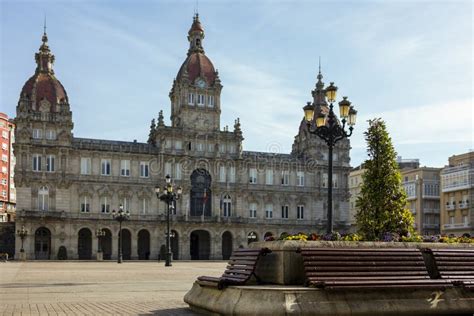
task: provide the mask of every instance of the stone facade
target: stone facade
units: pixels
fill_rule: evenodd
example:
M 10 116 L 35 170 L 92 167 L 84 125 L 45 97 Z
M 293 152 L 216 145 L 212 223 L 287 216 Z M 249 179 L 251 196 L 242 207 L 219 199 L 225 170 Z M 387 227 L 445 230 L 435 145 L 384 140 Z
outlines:
M 173 233 L 172 249 L 175 259 L 227 259 L 233 249 L 272 235 L 277 236 L 284 232 L 324 231 L 326 224 L 327 178 L 327 147 L 323 142 L 308 133 L 304 121 L 300 125 L 291 154 L 278 154 L 244 151 L 242 147 L 243 135 L 238 118 L 232 130 L 220 128 L 221 98 L 222 87 L 218 73 L 205 53 L 203 47 L 204 31 L 196 14 L 188 36 L 190 46 L 187 57 L 180 69 L 170 91 L 171 109 L 171 127 L 165 124 L 162 112 L 151 124 L 149 138 L 146 143 L 77 138 L 72 135 L 73 124 L 71 108 L 65 90 L 55 76 L 52 67 L 54 57 L 49 50 L 46 33 L 36 58 L 38 65 L 35 75 L 24 85 L 17 108 L 15 153 L 17 158 L 15 178 L 17 185 L 17 226 L 24 225 L 28 232 L 24 247 L 28 259 L 55 259 L 61 247 L 65 247 L 69 259 L 92 259 L 98 250 L 98 241 L 94 234 L 99 228 L 107 232 L 100 242 L 105 260 L 117 257 L 119 224 L 112 219 L 111 211 L 121 205 L 131 213 L 131 218 L 123 223 L 123 259 L 156 259 L 165 240 L 166 215 L 165 206 L 154 194 L 154 186 L 164 184 L 164 177 L 169 174 L 175 183 L 183 188 L 183 194 L 171 216 Z M 334 167 L 334 190 L 335 230 L 344 231 L 349 228 L 349 198 L 348 183 L 350 143 L 347 139 L 336 145 Z M 327 113 L 327 105 L 321 98 L 324 86 L 319 73 L 317 87 L 313 92 L 314 104 Z M 20 249 L 18 238 L 16 249 Z

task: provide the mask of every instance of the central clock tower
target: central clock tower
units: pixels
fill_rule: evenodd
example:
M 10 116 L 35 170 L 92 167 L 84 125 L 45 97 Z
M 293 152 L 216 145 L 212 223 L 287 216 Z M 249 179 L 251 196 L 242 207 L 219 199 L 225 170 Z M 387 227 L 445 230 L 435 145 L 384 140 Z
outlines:
M 204 38 L 204 30 L 200 22 L 198 14 L 195 14 L 192 25 L 188 33 L 189 48 L 186 59 L 180 68 L 169 95 L 171 100 L 171 121 L 173 127 L 192 129 L 205 132 L 220 131 L 220 115 L 221 111 L 220 102 L 220 96 L 222 88 L 218 73 L 210 60 L 205 54 L 202 43 Z

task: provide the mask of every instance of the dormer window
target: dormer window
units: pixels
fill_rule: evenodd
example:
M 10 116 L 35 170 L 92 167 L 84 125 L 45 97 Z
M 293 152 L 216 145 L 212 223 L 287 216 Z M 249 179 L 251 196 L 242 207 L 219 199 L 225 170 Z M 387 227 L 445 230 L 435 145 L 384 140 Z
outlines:
M 189 93 L 188 98 L 188 104 L 190 105 L 194 105 L 194 95 L 193 93 Z

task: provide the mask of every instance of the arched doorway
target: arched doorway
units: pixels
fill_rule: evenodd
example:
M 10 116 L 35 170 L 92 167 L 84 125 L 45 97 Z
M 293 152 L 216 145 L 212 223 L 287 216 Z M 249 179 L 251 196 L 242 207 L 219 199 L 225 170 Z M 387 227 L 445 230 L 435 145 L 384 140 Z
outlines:
M 264 235 L 264 241 L 269 241 L 274 240 L 273 233 L 271 232 L 266 232 Z
M 150 233 L 145 229 L 139 230 L 137 242 L 138 260 L 149 260 L 150 252 Z
M 247 237 L 248 245 L 253 242 L 259 241 L 258 240 L 258 234 L 255 232 L 253 231 L 249 233 Z
M 123 260 L 130 260 L 131 258 L 131 234 L 129 230 L 127 229 L 122 229 L 122 254 Z
M 190 254 L 192 260 L 209 260 L 210 256 L 210 236 L 209 232 L 202 230 L 196 230 L 191 233 L 190 238 Z
M 191 183 L 190 206 L 190 215 L 193 216 L 211 216 L 212 212 L 212 192 L 210 188 L 211 186 L 211 177 L 208 171 L 204 169 L 195 169 L 191 175 Z
M 179 235 L 175 230 L 171 230 L 171 235 L 170 240 L 171 244 L 171 248 L 173 260 L 179 260 Z
M 90 260 L 92 256 L 92 232 L 87 228 L 83 228 L 79 231 L 78 236 L 78 258 L 81 260 Z
M 232 246 L 233 241 L 232 234 L 228 231 L 227 231 L 223 233 L 222 238 L 222 254 L 223 260 L 228 260 L 230 257 L 232 252 L 233 244 Z
M 105 232 L 105 234 L 102 238 L 101 236 L 101 249 L 103 253 L 103 259 L 106 260 L 111 260 L 112 252 L 112 234 L 110 230 L 106 228 L 103 228 L 105 229 L 101 229 Z
M 44 227 L 41 227 L 36 230 L 35 235 L 35 259 L 42 260 L 48 260 L 50 259 L 51 249 L 51 234 L 50 230 Z

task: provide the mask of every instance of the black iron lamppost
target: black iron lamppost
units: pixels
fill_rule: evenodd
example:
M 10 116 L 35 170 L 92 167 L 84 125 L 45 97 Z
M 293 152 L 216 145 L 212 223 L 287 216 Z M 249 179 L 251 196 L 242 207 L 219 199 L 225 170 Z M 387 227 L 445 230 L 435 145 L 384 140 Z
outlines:
M 351 136 L 356 120 L 357 111 L 353 107 L 346 97 L 343 97 L 343 100 L 339 102 L 341 122 L 339 122 L 333 110 L 333 104 L 336 99 L 337 88 L 332 81 L 329 86 L 324 91 L 329 102 L 329 112 L 326 116 L 324 113 L 319 113 L 315 120 L 315 106 L 309 102 L 307 104 L 303 109 L 308 126 L 308 130 L 311 134 L 315 134 L 325 141 L 329 148 L 328 157 L 328 199 L 327 222 L 328 220 L 327 231 L 328 234 L 333 232 L 332 192 L 333 152 L 333 148 L 338 141 Z M 345 128 L 346 124 L 349 126 L 347 132 Z
M 23 253 L 24 251 L 24 240 L 28 233 L 28 232 L 25 228 L 23 224 L 21 228 L 22 229 L 17 230 L 17 234 L 21 239 L 21 247 L 20 252 Z
M 171 239 L 170 228 L 170 214 L 174 207 L 174 202 L 178 200 L 182 193 L 182 187 L 177 187 L 174 193 L 174 186 L 171 178 L 168 174 L 165 178 L 166 184 L 163 190 L 163 194 L 160 195 L 160 187 L 158 186 L 155 187 L 155 191 L 157 198 L 163 201 L 167 204 L 167 222 L 166 243 L 166 247 L 167 251 L 166 256 L 165 266 L 171 266 L 171 259 L 172 255 L 170 237 Z
M 112 212 L 113 219 L 117 220 L 119 223 L 119 254 L 118 258 L 117 263 L 122 263 L 122 233 L 121 229 L 122 225 L 122 222 L 129 219 L 130 215 L 129 211 L 124 211 L 123 209 L 123 205 L 119 205 L 119 210 L 117 213 L 114 209 Z
M 101 242 L 102 236 L 103 238 L 106 234 L 106 232 L 105 231 L 101 229 L 97 229 L 95 233 L 95 234 L 98 239 L 98 252 L 101 253 L 102 251 L 101 246 Z

